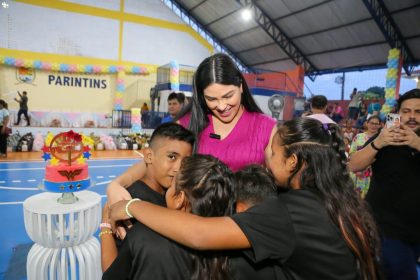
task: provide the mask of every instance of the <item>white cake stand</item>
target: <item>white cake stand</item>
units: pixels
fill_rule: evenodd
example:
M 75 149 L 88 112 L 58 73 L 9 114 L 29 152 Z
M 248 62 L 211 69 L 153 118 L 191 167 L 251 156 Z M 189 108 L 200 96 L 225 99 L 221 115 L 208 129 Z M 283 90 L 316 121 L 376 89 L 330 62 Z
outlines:
M 35 242 L 30 251 L 27 258 L 27 274 L 28 280 L 35 279 L 100 279 L 102 275 L 100 261 L 100 250 L 99 241 L 92 235 L 97 231 L 101 218 L 101 198 L 97 193 L 89 191 L 82 191 L 77 193 L 78 201 L 72 204 L 63 204 L 56 202 L 61 194 L 46 192 L 32 196 L 25 200 L 23 204 L 24 212 L 24 221 L 26 230 L 30 238 Z

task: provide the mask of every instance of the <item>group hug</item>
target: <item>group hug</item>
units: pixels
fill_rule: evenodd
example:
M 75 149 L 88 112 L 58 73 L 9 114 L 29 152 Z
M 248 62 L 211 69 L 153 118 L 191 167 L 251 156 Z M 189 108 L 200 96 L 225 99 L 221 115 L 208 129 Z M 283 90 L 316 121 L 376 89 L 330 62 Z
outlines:
M 348 172 L 381 162 L 379 156 L 391 147 L 406 148 L 412 151 L 411 166 L 420 167 L 420 142 L 418 134 L 420 118 L 420 90 L 413 90 L 400 97 L 398 105 L 401 117 L 401 126 L 397 128 L 385 128 L 351 159 L 347 158 L 341 129 L 336 123 L 322 123 L 319 119 L 309 116 L 293 119 L 280 124 L 262 112 L 254 100 L 241 73 L 229 57 L 223 54 L 216 54 L 202 61 L 195 74 L 192 99 L 173 122 L 162 124 L 156 129 L 143 153 L 144 158 L 109 184 L 107 191 L 108 200 L 103 208 L 100 237 L 103 279 L 321 279 L 401 279 L 414 280 L 417 274 L 404 268 L 405 276 L 389 265 L 381 247 L 386 236 L 378 222 L 377 213 L 356 191 Z M 420 209 L 416 207 L 417 222 L 408 222 L 406 233 L 412 234 L 413 260 L 404 260 L 415 270 L 420 251 Z M 419 179 L 413 198 L 419 197 L 420 187 Z

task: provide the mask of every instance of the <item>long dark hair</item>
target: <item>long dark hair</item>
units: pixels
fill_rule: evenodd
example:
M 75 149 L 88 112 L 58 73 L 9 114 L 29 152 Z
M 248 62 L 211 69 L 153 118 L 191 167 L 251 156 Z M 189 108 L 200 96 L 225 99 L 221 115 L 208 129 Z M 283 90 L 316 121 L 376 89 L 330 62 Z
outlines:
M 248 112 L 257 112 L 262 113 L 262 111 L 256 103 L 252 96 L 245 80 L 242 74 L 228 55 L 220 53 L 218 53 L 204 59 L 198 67 L 194 75 L 193 84 L 193 88 L 192 103 L 191 101 L 180 114 L 181 117 L 190 112 L 191 112 L 191 117 L 189 125 L 189 129 L 198 136 L 210 122 L 207 116 L 211 111 L 207 107 L 204 96 L 204 90 L 210 85 L 214 83 L 225 85 L 234 85 L 238 87 L 242 86 L 243 92 L 241 98 L 241 103 Z
M 223 163 L 214 157 L 207 155 L 194 155 L 183 159 L 180 170 L 177 177 L 177 182 L 175 190 L 175 194 L 183 191 L 188 199 L 192 213 L 204 217 L 212 217 L 229 216 L 234 213 L 235 197 L 235 182 L 233 172 Z M 202 280 L 200 279 L 219 280 L 229 278 L 229 261 L 225 252 L 219 251 L 194 251 L 193 255 L 193 266 L 191 279 Z
M 317 120 L 306 118 L 300 118 L 285 122 L 283 126 L 279 128 L 280 144 L 284 146 L 285 157 L 289 157 L 294 154 L 297 156 L 297 165 L 288 180 L 289 186 L 292 179 L 300 173 L 300 185 L 302 189 L 306 189 L 318 195 L 325 205 L 330 217 L 340 230 L 345 242 L 356 258 L 362 279 L 380 279 L 381 275 L 378 262 L 379 256 L 379 240 L 376 225 L 366 206 L 365 202 L 359 197 L 354 189 L 354 184 L 349 175 L 342 149 L 344 145 L 340 131 L 335 124 L 323 125 Z

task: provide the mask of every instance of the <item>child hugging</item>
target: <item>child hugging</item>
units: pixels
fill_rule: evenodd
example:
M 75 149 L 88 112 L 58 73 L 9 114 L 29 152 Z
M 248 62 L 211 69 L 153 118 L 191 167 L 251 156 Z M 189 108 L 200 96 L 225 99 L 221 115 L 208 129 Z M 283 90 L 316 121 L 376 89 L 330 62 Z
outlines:
M 269 198 L 243 212 L 227 217 L 200 217 L 190 213 L 175 211 L 154 205 L 144 201 L 135 201 L 127 205 L 128 201 L 121 201 L 111 206 L 110 217 L 113 221 L 125 219 L 132 215 L 140 222 L 163 235 L 188 247 L 200 250 L 249 249 L 242 252 L 255 263 L 270 262 L 276 271 L 274 279 L 281 279 L 280 274 L 287 279 L 381 279 L 378 261 L 378 235 L 372 218 L 363 202 L 356 193 L 345 164 L 346 160 L 340 129 L 334 124 L 323 124 L 317 120 L 308 118 L 298 118 L 286 122 L 280 127 L 272 142 L 272 153 L 268 160 L 268 167 L 272 173 L 279 188 L 283 190 L 277 197 Z
M 128 233 L 117 255 L 115 249 L 113 258 L 108 257 L 107 263 L 103 263 L 103 267 L 108 267 L 104 274 L 102 279 L 229 279 L 229 261 L 226 253 L 219 251 L 208 251 L 204 252 L 190 250 L 156 233 L 140 223 L 135 223 Z M 165 196 L 167 207 L 178 212 L 186 212 L 205 217 L 211 217 L 228 216 L 234 214 L 235 196 L 234 191 L 235 187 L 234 176 L 228 167 L 213 156 L 195 155 L 183 159 L 180 170 Z M 115 246 L 115 243 L 107 246 Z

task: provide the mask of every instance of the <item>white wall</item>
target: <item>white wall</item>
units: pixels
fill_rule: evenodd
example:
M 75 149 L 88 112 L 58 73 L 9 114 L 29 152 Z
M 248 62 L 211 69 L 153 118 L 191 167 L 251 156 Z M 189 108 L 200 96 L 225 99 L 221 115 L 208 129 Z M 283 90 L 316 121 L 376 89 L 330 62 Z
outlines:
M 62 0 L 60 1 L 74 3 L 84 5 L 101 8 L 118 11 L 120 8 L 120 0 Z M 138 0 L 141 1 L 143 0 Z
M 163 65 L 168 63 L 172 60 L 177 60 L 179 64 L 198 66 L 201 61 L 210 55 L 209 50 L 197 41 L 190 35 L 184 32 L 167 29 L 151 26 L 141 25 L 134 23 L 124 23 L 124 35 L 123 56 L 124 60 L 143 63 Z
M 119 27 L 119 22 L 115 20 L 74 13 L 30 5 L 17 2 L 12 2 L 7 9 L 2 9 L 0 15 L 0 48 L 4 48 L 45 53 L 82 56 L 109 59 L 118 59 Z
M 12 1 L 7 9 L 1 9 L 0 16 L 0 48 L 44 53 L 87 57 L 114 60 L 118 60 L 119 40 L 119 20 L 106 17 L 107 13 L 99 14 L 100 16 L 81 14 L 58 9 Z M 125 12 L 130 14 L 148 17 L 148 18 L 136 18 L 134 22 L 125 21 L 123 30 L 122 61 L 159 65 L 167 64 L 172 60 L 177 60 L 180 64 L 196 66 L 206 57 L 210 55 L 210 50 L 189 33 L 184 31 L 179 31 L 178 27 L 171 28 L 171 24 L 186 26 L 168 7 L 159 0 L 125 0 Z M 98 13 L 97 8 L 119 11 L 120 0 L 67 0 L 68 4 L 78 4 L 92 7 L 92 14 Z M 160 21 L 155 21 L 148 19 L 149 17 Z
M 153 18 L 160 19 L 176 23 L 183 23 L 183 21 L 176 15 L 165 5 L 159 0 L 125 0 L 124 8 L 125 12 L 149 17 Z

